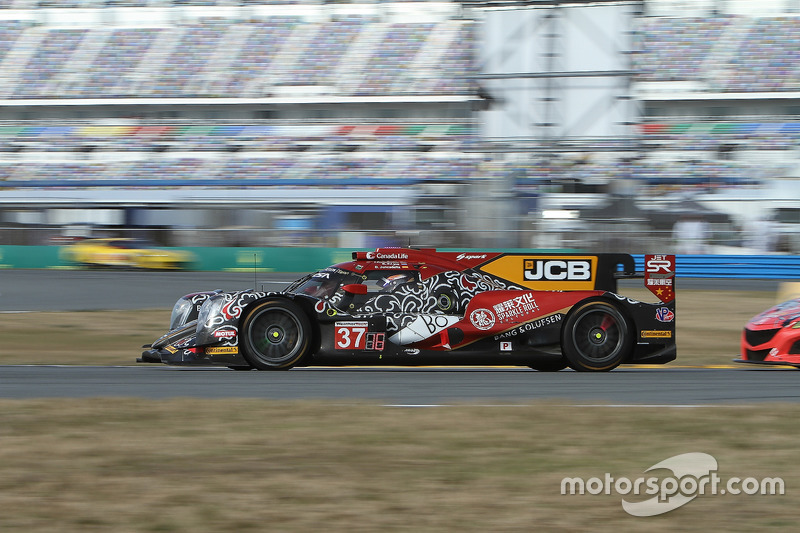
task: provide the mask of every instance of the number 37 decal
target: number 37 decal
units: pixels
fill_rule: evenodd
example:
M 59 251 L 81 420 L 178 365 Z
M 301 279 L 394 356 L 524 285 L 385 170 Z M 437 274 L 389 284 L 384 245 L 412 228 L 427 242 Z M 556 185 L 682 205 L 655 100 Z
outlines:
M 382 351 L 384 348 L 384 343 L 385 333 L 368 332 L 368 322 L 337 322 L 335 328 L 335 349 L 349 350 Z

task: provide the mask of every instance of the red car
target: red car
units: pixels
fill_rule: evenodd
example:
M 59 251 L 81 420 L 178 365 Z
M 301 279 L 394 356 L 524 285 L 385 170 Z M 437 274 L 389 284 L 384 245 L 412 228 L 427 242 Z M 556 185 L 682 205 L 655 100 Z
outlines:
M 765 311 L 751 319 L 744 328 L 741 341 L 741 358 L 733 360 L 737 362 L 770 365 L 788 365 L 800 367 L 800 297 L 779 304 Z
M 637 275 L 633 257 L 627 254 L 578 254 L 499 252 L 441 252 L 431 249 L 385 248 L 367 252 L 354 252 L 351 261 L 333 265 L 299 279 L 281 291 L 204 291 L 181 297 L 174 307 L 169 332 L 147 347 L 139 361 L 180 365 L 223 365 L 235 369 L 272 370 L 314 365 L 523 365 L 542 371 L 558 371 L 568 366 L 577 371 L 607 371 L 625 363 L 665 363 L 675 359 L 675 257 L 670 255 L 645 255 L 645 272 Z M 618 278 L 643 277 L 646 287 L 660 300 L 655 303 L 644 303 L 615 293 Z

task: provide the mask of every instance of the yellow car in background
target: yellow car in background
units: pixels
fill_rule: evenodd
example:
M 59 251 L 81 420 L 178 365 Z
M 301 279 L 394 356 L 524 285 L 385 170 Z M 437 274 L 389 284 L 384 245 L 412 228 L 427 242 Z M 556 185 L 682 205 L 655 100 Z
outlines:
M 179 270 L 189 268 L 194 258 L 191 253 L 160 247 L 148 240 L 133 238 L 99 238 L 97 239 L 85 239 L 65 248 L 65 258 L 69 261 L 85 266 L 144 269 Z

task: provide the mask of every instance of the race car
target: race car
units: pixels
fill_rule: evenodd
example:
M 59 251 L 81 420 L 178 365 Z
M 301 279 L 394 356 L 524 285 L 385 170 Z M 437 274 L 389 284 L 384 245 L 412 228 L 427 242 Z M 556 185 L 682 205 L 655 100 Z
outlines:
M 768 365 L 788 365 L 800 368 L 800 298 L 795 298 L 777 305 L 752 318 L 744 327 L 741 339 L 741 353 L 739 359 L 734 359 L 735 362 Z
M 67 260 L 83 266 L 94 267 L 171 270 L 178 270 L 188 268 L 194 258 L 189 252 L 161 247 L 147 240 L 134 238 L 97 238 L 82 240 L 64 248 L 64 255 Z
M 172 311 L 169 332 L 146 347 L 138 361 L 183 365 L 222 365 L 235 369 L 275 370 L 308 365 L 514 365 L 552 372 L 569 367 L 578 371 L 608 371 L 624 363 L 666 363 L 675 359 L 675 258 L 671 255 L 645 255 L 645 273 L 636 274 L 634 258 L 627 254 L 569 254 L 563 253 L 446 252 L 433 249 L 379 248 L 373 251 L 352 252 L 352 261 L 337 264 L 302 277 L 278 293 L 255 290 L 197 292 L 179 298 Z M 646 285 L 659 300 L 655 303 L 645 303 L 617 294 L 617 279 L 644 276 Z

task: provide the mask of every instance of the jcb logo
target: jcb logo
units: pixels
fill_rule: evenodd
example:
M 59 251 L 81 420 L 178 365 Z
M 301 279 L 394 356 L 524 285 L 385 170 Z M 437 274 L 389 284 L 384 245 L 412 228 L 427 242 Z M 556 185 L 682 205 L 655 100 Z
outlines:
M 591 280 L 591 265 L 589 261 L 585 260 L 524 260 L 524 278 L 528 281 L 586 281 Z
M 595 288 L 595 282 L 598 261 L 596 256 L 586 255 L 560 255 L 505 254 L 478 267 L 480 271 L 514 285 L 534 290 L 591 290 Z

